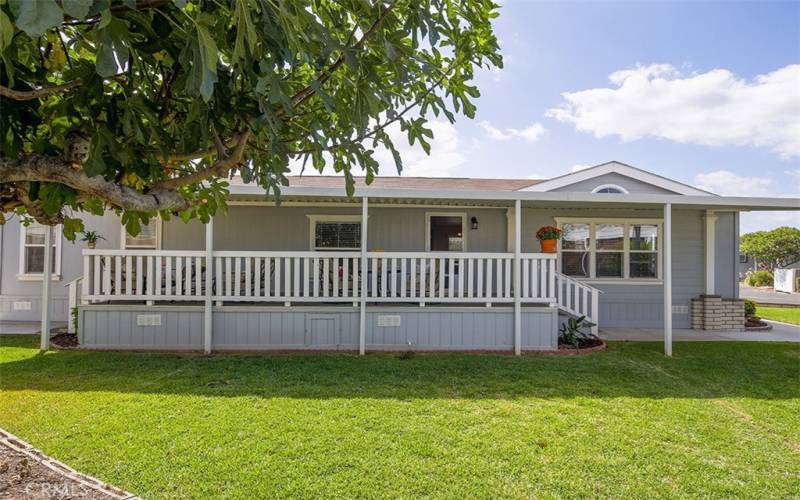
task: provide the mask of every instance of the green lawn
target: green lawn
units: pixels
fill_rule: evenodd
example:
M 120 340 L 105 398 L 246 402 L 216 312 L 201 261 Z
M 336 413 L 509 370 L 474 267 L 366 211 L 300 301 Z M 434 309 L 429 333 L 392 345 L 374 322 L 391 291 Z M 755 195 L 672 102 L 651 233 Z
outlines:
M 756 315 L 765 319 L 800 325 L 800 307 L 769 307 L 757 305 L 757 311 Z
M 394 355 L 211 356 L 70 352 L 37 353 L 36 338 L 0 337 L 0 426 L 78 469 L 145 497 L 421 497 L 590 497 L 795 497 L 800 489 L 800 349 L 797 345 L 757 343 L 676 343 L 674 359 L 664 358 L 659 343 L 616 343 L 608 351 L 583 357 L 459 355 L 418 355 L 406 360 Z

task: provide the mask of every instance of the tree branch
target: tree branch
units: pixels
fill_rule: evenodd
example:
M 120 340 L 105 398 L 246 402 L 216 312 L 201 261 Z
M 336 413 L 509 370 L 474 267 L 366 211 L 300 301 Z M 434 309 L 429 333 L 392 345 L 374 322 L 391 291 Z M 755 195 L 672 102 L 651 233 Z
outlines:
M 230 155 L 219 159 L 212 165 L 204 169 L 198 170 L 190 174 L 165 180 L 157 183 L 151 188 L 154 190 L 173 190 L 180 187 L 201 182 L 211 177 L 223 175 L 240 164 L 242 160 L 247 143 L 251 135 L 251 131 L 247 128 L 243 133 L 239 135 L 236 143 Z
M 77 169 L 61 157 L 49 157 L 41 155 L 27 155 L 17 160 L 0 157 L 0 178 L 5 183 L 16 183 L 19 190 L 22 184 L 35 181 L 60 183 L 69 186 L 81 194 L 85 194 L 105 200 L 115 207 L 126 210 L 150 212 L 155 211 L 180 211 L 189 207 L 189 202 L 175 190 L 153 188 L 146 194 L 132 188 L 109 181 L 100 176 L 88 177 L 82 169 Z
M 0 96 L 12 99 L 18 101 L 26 101 L 49 96 L 58 93 L 68 92 L 80 86 L 83 82 L 79 79 L 78 79 L 59 85 L 45 87 L 24 91 L 16 90 L 0 85 Z

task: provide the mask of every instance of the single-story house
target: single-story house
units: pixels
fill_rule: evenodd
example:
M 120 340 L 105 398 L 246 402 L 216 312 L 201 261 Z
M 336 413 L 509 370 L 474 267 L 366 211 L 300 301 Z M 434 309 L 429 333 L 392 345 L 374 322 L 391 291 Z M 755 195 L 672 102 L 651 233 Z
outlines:
M 618 162 L 610 162 L 548 180 L 380 177 L 368 186 L 359 178 L 353 198 L 346 197 L 341 177 L 312 176 L 292 177 L 278 204 L 259 187 L 232 181 L 228 210 L 205 225 L 198 221 L 155 220 L 136 237 L 125 234 L 116 215 L 85 216 L 86 227 L 104 236 L 95 249 L 65 240 L 57 227 L 50 233 L 36 224 L 25 227 L 14 218 L 3 225 L 0 252 L 0 320 L 36 320 L 41 314 L 46 239 L 52 241 L 52 275 L 48 316 L 66 322 L 74 313 L 81 346 L 94 349 L 256 350 L 325 349 L 360 350 L 506 350 L 516 352 L 557 349 L 557 328 L 565 318 L 584 315 L 593 327 L 664 328 L 668 354 L 672 328 L 704 328 L 701 296 L 711 295 L 737 300 L 739 212 L 753 210 L 799 210 L 799 199 L 724 197 Z M 564 232 L 555 253 L 543 253 L 534 234 L 544 225 L 555 225 Z

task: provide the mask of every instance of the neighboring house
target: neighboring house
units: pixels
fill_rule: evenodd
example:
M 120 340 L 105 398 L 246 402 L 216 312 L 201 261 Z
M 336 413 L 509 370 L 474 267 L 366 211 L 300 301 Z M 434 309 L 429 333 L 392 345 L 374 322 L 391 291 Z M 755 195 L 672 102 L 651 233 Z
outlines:
M 756 269 L 756 263 L 754 259 L 747 255 L 739 252 L 738 259 L 738 279 L 741 283 L 747 276 L 750 273 Z
M 557 324 L 567 316 L 585 315 L 600 327 L 689 328 L 689 301 L 705 293 L 737 298 L 739 212 L 745 210 L 800 210 L 797 199 L 723 197 L 617 162 L 611 162 L 548 180 L 410 178 L 378 177 L 368 188 L 360 178 L 353 199 L 345 197 L 342 177 L 292 177 L 278 207 L 258 186 L 232 182 L 228 214 L 215 217 L 211 225 L 174 219 L 154 222 L 135 238 L 123 235 L 117 216 L 86 217 L 86 226 L 104 235 L 96 250 L 86 250 L 83 244 L 67 242 L 55 229 L 52 317 L 68 320 L 70 288 L 78 308 L 80 341 L 85 347 L 229 350 L 268 349 L 426 349 L 547 350 L 557 348 Z M 0 319 L 35 320 L 40 315 L 44 232 L 40 226 L 22 227 L 15 218 L 2 228 Z M 543 225 L 558 225 L 565 232 L 556 254 L 542 254 L 534 233 Z

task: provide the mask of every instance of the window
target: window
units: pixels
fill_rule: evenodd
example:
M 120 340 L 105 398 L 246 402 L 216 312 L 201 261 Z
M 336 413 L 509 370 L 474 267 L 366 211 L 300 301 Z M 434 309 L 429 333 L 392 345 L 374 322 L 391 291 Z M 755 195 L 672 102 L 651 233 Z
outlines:
M 426 251 L 452 251 L 457 252 L 466 250 L 465 232 L 467 213 L 426 213 Z
M 32 223 L 28 226 L 20 225 L 21 231 L 19 274 L 20 279 L 37 279 L 41 280 L 44 269 L 45 239 L 47 230 L 51 230 L 52 254 L 52 274 L 57 278 L 60 274 L 61 230 L 61 226 L 51 227 L 41 225 L 37 223 Z
M 331 216 L 309 215 L 310 223 L 310 248 L 313 250 L 359 250 L 361 247 L 361 216 Z
M 156 249 L 160 248 L 161 223 L 161 218 L 151 218 L 147 225 L 142 225 L 139 233 L 136 237 L 128 234 L 123 225 L 122 229 L 123 240 L 122 243 L 123 249 Z
M 629 192 L 624 188 L 620 186 L 612 184 L 605 184 L 597 187 L 591 192 L 594 193 L 617 194 L 629 194 Z
M 660 278 L 660 244 L 661 220 L 567 219 L 556 219 L 563 232 L 559 250 L 560 268 L 562 273 L 574 277 L 605 280 L 625 279 L 634 280 L 651 280 Z
M 745 264 L 749 262 L 749 258 L 748 255 L 744 254 L 739 254 L 739 263 Z

